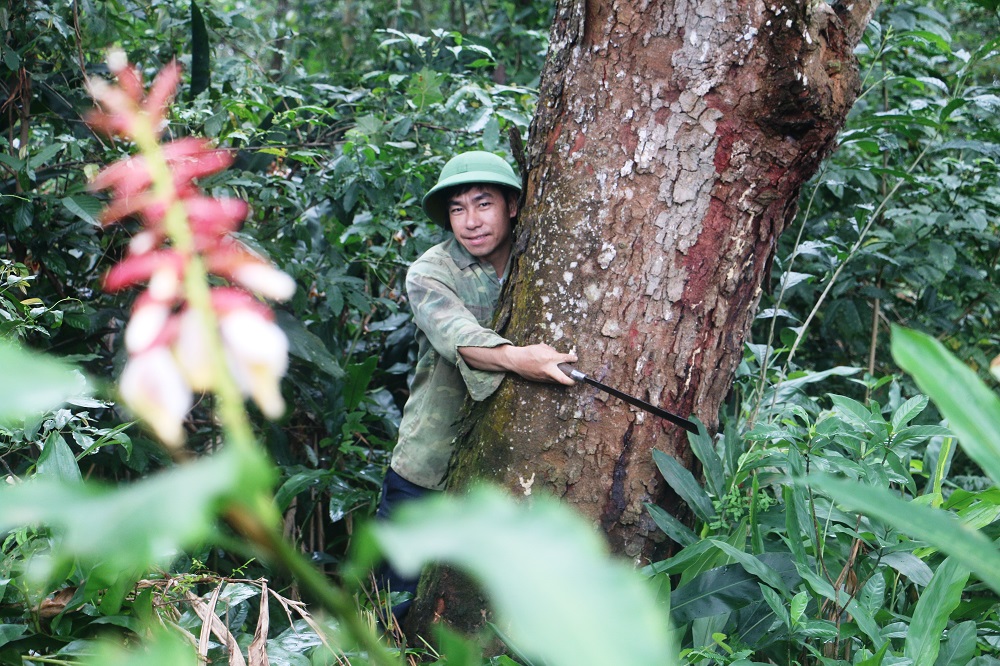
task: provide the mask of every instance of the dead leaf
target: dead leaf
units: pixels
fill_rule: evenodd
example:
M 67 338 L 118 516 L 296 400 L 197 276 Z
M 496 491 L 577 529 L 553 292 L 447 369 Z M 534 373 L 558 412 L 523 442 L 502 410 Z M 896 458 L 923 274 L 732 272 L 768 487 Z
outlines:
M 221 586 L 213 593 L 212 608 L 189 590 L 185 594 L 188 602 L 204 624 L 209 625 L 213 634 L 225 645 L 229 655 L 229 666 L 248 666 L 242 654 L 235 638 L 222 620 L 215 615 L 214 608 Z
M 262 589 L 258 623 L 253 640 L 248 649 L 248 654 L 249 666 L 269 666 L 269 662 L 267 652 L 267 636 L 269 629 L 268 589 L 266 580 L 261 582 Z

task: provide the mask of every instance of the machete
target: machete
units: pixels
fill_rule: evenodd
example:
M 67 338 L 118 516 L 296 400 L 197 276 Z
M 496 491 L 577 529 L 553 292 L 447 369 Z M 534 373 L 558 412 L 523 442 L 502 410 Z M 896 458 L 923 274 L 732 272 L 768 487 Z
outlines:
M 648 403 L 595 380 L 566 363 L 561 363 L 557 365 L 567 376 L 576 381 L 583 381 L 626 402 L 667 420 L 694 434 L 698 434 L 696 423 Z

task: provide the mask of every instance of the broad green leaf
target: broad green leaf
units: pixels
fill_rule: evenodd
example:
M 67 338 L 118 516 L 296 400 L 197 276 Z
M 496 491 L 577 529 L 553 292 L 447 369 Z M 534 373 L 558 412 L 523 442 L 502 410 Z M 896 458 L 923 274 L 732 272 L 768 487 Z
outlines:
M 688 505 L 702 522 L 709 522 L 717 516 L 710 499 L 689 470 L 684 467 L 673 457 L 654 448 L 653 453 L 654 461 L 667 483 Z
M 694 455 L 702 464 L 707 486 L 716 497 L 720 497 L 725 494 L 724 487 L 725 481 L 722 461 L 713 446 L 713 440 L 701 422 L 696 420 L 698 428 L 698 434 L 688 433 L 687 437 Z
M 750 572 L 740 563 L 714 568 L 701 573 L 689 582 L 681 585 L 671 594 L 671 613 L 676 623 L 680 625 L 698 618 L 714 616 L 739 609 L 760 600 L 760 578 Z M 770 575 L 780 578 L 785 589 L 794 587 L 800 580 L 794 561 L 785 553 L 765 553 L 755 558 L 761 566 L 770 569 Z
M 111 638 L 100 640 L 92 654 L 88 654 L 79 662 L 85 666 L 133 666 L 138 663 L 147 666 L 196 666 L 203 663 L 198 657 L 193 641 L 181 636 L 179 632 L 171 631 L 163 628 L 162 624 L 157 623 L 150 627 L 153 636 L 136 647 L 134 643 L 128 648 L 123 645 L 121 639 Z
M 905 426 L 893 435 L 893 445 L 901 444 L 914 439 L 927 439 L 933 437 L 947 437 L 953 434 L 949 429 L 940 426 L 926 425 Z
M 833 601 L 839 606 L 845 609 L 853 618 L 859 629 L 877 646 L 881 647 L 885 641 L 877 624 L 868 612 L 861 607 L 853 596 L 849 595 L 842 589 L 835 590 L 831 584 L 810 570 L 799 566 L 799 572 L 815 592 Z
M 650 515 L 659 528 L 671 539 L 682 546 L 688 546 L 698 541 L 698 536 L 692 531 L 673 516 L 660 507 L 650 503 L 646 503 L 645 505 Z
M 919 597 L 916 605 L 904 645 L 904 656 L 912 659 L 913 666 L 933 666 L 939 653 L 942 635 L 947 625 L 949 617 L 961 601 L 962 593 L 970 574 L 969 570 L 951 558 L 947 558 L 938 567 L 930 583 Z
M 422 110 L 431 105 L 437 104 L 445 99 L 440 88 L 444 82 L 444 75 L 426 67 L 411 76 L 407 89 L 407 94 L 418 108 Z
M 25 633 L 27 629 L 27 625 L 9 624 L 0 624 L 0 647 L 18 638 Z
M 415 575 L 428 563 L 439 562 L 461 568 L 480 582 L 508 635 L 524 653 L 554 666 L 576 666 L 583 663 L 628 665 L 671 664 L 676 660 L 668 639 L 667 624 L 650 589 L 628 564 L 609 559 L 605 544 L 593 527 L 554 499 L 537 496 L 530 506 L 518 503 L 495 488 L 477 487 L 464 497 L 442 495 L 401 507 L 395 520 L 371 526 L 372 534 L 394 567 L 404 575 Z
M 800 510 L 804 510 L 802 494 L 802 489 L 794 486 L 789 485 L 782 488 L 782 493 L 784 505 L 786 536 L 789 548 L 798 564 L 804 566 L 808 564 L 808 558 L 802 538 L 809 538 L 811 531 L 803 531 L 800 526 L 799 515 Z
M 732 558 L 748 572 L 787 596 L 791 595 L 784 583 L 774 570 L 763 564 L 758 558 L 723 541 L 715 539 L 709 539 L 713 544 Z
M 942 642 L 935 666 L 965 666 L 973 656 L 976 650 L 977 638 L 977 624 L 973 621 L 965 621 L 948 630 L 946 639 Z
M 913 583 L 920 586 L 928 585 L 934 573 L 925 562 L 910 552 L 899 551 L 882 554 L 879 560 L 896 571 L 905 576 Z
M 669 575 L 676 575 L 686 570 L 701 558 L 708 552 L 716 549 L 708 541 L 702 540 L 692 544 L 673 557 L 649 565 L 643 569 L 643 574 L 652 575 L 663 573 Z
M 894 327 L 892 337 L 892 353 L 899 366 L 912 375 L 922 391 L 931 398 L 946 418 L 964 450 L 983 470 L 995 484 L 1000 484 L 1000 398 L 979 379 L 976 374 L 946 350 L 942 344 L 928 335 L 900 327 Z
M 838 395 L 830 395 L 831 400 L 838 409 L 839 413 L 842 414 L 847 422 L 862 428 L 873 429 L 874 427 L 872 422 L 876 419 L 868 408 L 859 402 L 850 398 Z
M 29 168 L 34 169 L 45 164 L 62 150 L 65 145 L 61 143 L 49 143 L 42 148 L 36 153 L 30 156 L 28 162 Z
M 295 317 L 283 311 L 277 311 L 276 316 L 277 322 L 288 338 L 290 354 L 316 366 L 320 370 L 337 379 L 345 378 L 345 372 L 320 338 L 309 330 Z
M 884 607 L 885 601 L 885 592 L 886 588 L 885 577 L 880 573 L 871 576 L 862 589 L 858 597 L 859 601 L 866 610 L 873 616 Z
M 809 594 L 806 590 L 802 590 L 795 595 L 791 601 L 789 608 L 789 616 L 793 623 L 801 621 L 810 600 Z
M 838 366 L 830 369 L 818 372 L 806 372 L 799 376 L 785 381 L 768 389 L 762 396 L 761 404 L 766 404 L 772 402 L 779 403 L 788 401 L 809 384 L 820 382 L 831 376 L 849 376 L 859 373 L 861 369 L 844 366 Z
M 709 540 L 705 539 L 685 549 L 684 554 L 688 551 L 701 552 L 701 555 L 684 567 L 678 581 L 678 586 L 682 586 L 691 582 L 699 575 L 714 568 L 722 567 L 733 563 L 733 558 L 726 552 L 718 548 Z M 746 521 L 741 521 L 737 528 L 731 531 L 726 541 L 732 547 L 745 547 L 748 531 Z M 700 550 L 701 545 L 707 546 L 705 550 Z M 668 562 L 673 562 L 673 558 Z
M 927 396 L 916 396 L 908 400 L 895 411 L 891 418 L 891 424 L 893 432 L 898 431 L 924 410 L 929 402 Z
M 948 512 L 902 500 L 886 489 L 869 486 L 826 476 L 810 476 L 808 480 L 809 484 L 833 497 L 835 501 L 851 510 L 860 512 L 888 523 L 903 533 L 926 542 L 953 556 L 955 560 L 974 572 L 995 591 L 1000 592 L 1000 556 L 990 540 L 980 533 L 969 528 Z
M 16 388 L 11 385 L 0 402 L 0 424 L 48 411 L 61 405 L 69 398 L 84 395 L 89 392 L 88 382 L 80 371 L 53 358 L 26 351 L 6 341 L 0 341 L 0 365 L 6 377 L 17 378 Z
M 82 481 L 82 476 L 75 456 L 63 437 L 58 431 L 52 431 L 47 438 L 37 464 L 37 472 L 39 476 L 66 484 L 78 483 Z
M 462 636 L 443 623 L 439 623 L 434 626 L 436 637 L 436 644 L 440 653 L 445 659 L 445 663 L 449 666 L 482 666 L 482 651 L 479 645 L 467 638 Z
M 343 393 L 347 410 L 352 411 L 357 408 L 366 392 L 378 362 L 378 356 L 369 356 L 362 363 L 350 364 L 346 365 L 346 380 Z
M 784 599 L 770 586 L 763 584 L 759 584 L 759 589 L 765 601 L 774 613 L 786 627 L 791 627 L 791 617 L 789 611 L 785 606 Z
M 885 642 L 882 646 L 875 654 L 868 658 L 858 662 L 856 666 L 881 666 L 883 662 L 886 653 L 889 647 L 889 643 Z
M 298 494 L 310 488 L 315 488 L 319 486 L 320 481 L 330 475 L 330 471 L 325 469 L 314 469 L 296 473 L 285 480 L 274 496 L 274 502 L 280 512 L 284 512 Z
M 20 67 L 21 60 L 20 57 L 16 51 L 10 48 L 5 44 L 0 44 L 0 53 L 5 64 L 9 70 L 16 72 Z
M 100 212 L 104 205 L 100 200 L 95 197 L 87 195 L 65 196 L 61 201 L 64 207 L 70 212 L 86 222 L 95 226 L 100 226 L 99 218 Z
M 238 472 L 244 465 L 237 459 L 235 450 L 227 449 L 219 454 L 166 471 L 120 488 L 105 487 L 90 483 L 67 484 L 54 479 L 38 478 L 19 485 L 0 488 L 0 532 L 27 525 L 47 525 L 62 538 L 54 553 L 58 559 L 79 558 L 85 562 L 102 565 L 109 571 L 141 568 L 174 556 L 178 548 L 199 545 L 211 536 L 215 523 L 216 511 L 223 498 L 257 490 L 268 480 L 239 478 Z

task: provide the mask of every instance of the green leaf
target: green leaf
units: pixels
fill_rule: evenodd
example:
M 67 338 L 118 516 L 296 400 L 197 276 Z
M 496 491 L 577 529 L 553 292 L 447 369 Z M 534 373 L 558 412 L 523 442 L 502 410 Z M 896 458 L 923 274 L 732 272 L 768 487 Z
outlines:
M 837 412 L 843 416 L 845 421 L 863 429 L 874 430 L 874 426 L 873 422 L 875 418 L 869 409 L 859 402 L 850 398 L 838 395 L 830 395 L 831 400 L 837 408 Z
M 210 58 L 211 52 L 207 28 L 202 13 L 195 0 L 191 0 L 190 7 L 191 33 L 192 37 L 191 46 L 191 74 L 189 94 L 192 99 L 208 88 L 210 84 L 211 74 Z
M 653 453 L 654 461 L 667 483 L 688 505 L 701 521 L 708 523 L 717 516 L 709 497 L 695 479 L 691 472 L 684 467 L 673 457 L 654 448 Z
M 891 419 L 891 425 L 894 432 L 899 430 L 907 424 L 924 410 L 929 402 L 927 396 L 917 396 L 908 400 L 896 410 Z
M 482 140 L 484 150 L 491 152 L 495 151 L 499 145 L 500 137 L 500 130 L 499 123 L 495 117 L 491 117 L 484 128 Z
M 86 195 L 75 195 L 62 198 L 61 202 L 68 211 L 83 220 L 95 226 L 101 226 L 98 218 L 103 205 L 101 201 L 95 197 Z
M 0 164 L 3 164 L 9 167 L 16 172 L 21 171 L 26 166 L 26 162 L 2 151 L 0 151 Z
M 701 422 L 696 420 L 696 424 L 698 428 L 698 434 L 688 433 L 687 437 L 694 455 L 702 464 L 707 486 L 716 497 L 722 497 L 725 493 L 725 479 L 722 462 L 713 445 L 713 439 Z
M 50 143 L 42 148 L 36 153 L 30 156 L 28 160 L 28 169 L 34 169 L 43 165 L 49 161 L 63 149 L 64 144 L 60 143 Z
M 942 643 L 935 666 L 965 666 L 973 656 L 976 650 L 977 638 L 977 624 L 973 621 L 966 621 L 955 626 L 947 632 L 947 637 Z
M 330 475 L 330 471 L 323 469 L 315 469 L 298 473 L 291 476 L 284 482 L 274 496 L 274 503 L 280 512 L 286 511 L 294 498 L 299 494 L 310 488 L 318 487 L 320 480 Z
M 961 601 L 962 593 L 970 574 L 969 570 L 951 558 L 947 558 L 938 567 L 930 583 L 918 599 L 904 645 L 904 657 L 912 658 L 912 666 L 934 666 L 940 649 L 941 637 L 947 625 L 949 617 Z
M 645 503 L 646 507 L 657 526 L 671 539 L 682 546 L 689 546 L 698 541 L 698 536 L 691 530 L 670 514 L 660 507 L 650 503 Z
M 445 99 L 440 88 L 444 81 L 444 75 L 434 70 L 424 68 L 412 75 L 408 84 L 406 93 L 419 109 L 424 109 L 428 106 L 439 103 Z
M 926 425 L 916 425 L 902 428 L 893 435 L 893 446 L 913 440 L 927 439 L 933 437 L 948 437 L 953 435 L 952 431 L 946 428 L 940 426 Z
M 0 52 L 2 52 L 2 59 L 9 70 L 13 71 L 17 71 L 20 67 L 21 60 L 19 54 L 5 44 L 0 44 Z
M 995 591 L 1000 592 L 1000 556 L 989 539 L 960 522 L 948 512 L 902 500 L 887 490 L 825 476 L 810 476 L 807 483 L 830 495 L 840 504 L 850 509 L 884 521 L 904 533 L 928 543 L 953 556 L 957 562 L 962 564 L 978 575 L 980 579 Z
M 27 629 L 27 625 L 7 624 L 0 624 L 0 647 L 18 638 L 25 633 Z
M 792 621 L 788 608 L 785 607 L 784 599 L 770 586 L 763 584 L 759 584 L 759 589 L 765 601 L 771 609 L 775 616 L 779 618 L 786 628 L 791 627 Z
M 215 510 L 224 497 L 253 492 L 269 482 L 265 479 L 241 479 L 238 472 L 247 466 L 236 458 L 237 451 L 227 449 L 220 454 L 178 467 L 120 488 L 112 488 L 91 483 L 67 484 L 51 478 L 37 478 L 20 485 L 0 489 L 0 532 L 26 525 L 46 525 L 63 538 L 56 548 L 56 557 L 62 559 L 79 558 L 86 562 L 103 565 L 105 571 L 130 571 L 175 557 L 178 548 L 200 545 L 213 533 Z
M 713 568 L 700 574 L 688 583 L 679 586 L 671 595 L 671 613 L 675 622 L 680 625 L 698 618 L 709 617 L 736 610 L 760 600 L 760 578 L 750 572 L 740 563 Z M 785 589 L 796 586 L 800 580 L 794 561 L 787 553 L 766 553 L 755 557 L 761 567 L 770 568 L 770 575 L 779 577 Z
M 888 552 L 881 556 L 881 561 L 896 571 L 905 576 L 913 583 L 920 586 L 928 586 L 933 575 L 933 572 L 927 564 L 912 553 L 904 551 Z
M 882 647 L 871 657 L 863 660 L 857 663 L 857 666 L 881 666 L 883 662 L 886 653 L 889 647 L 889 643 L 887 642 L 882 645 Z
M 482 651 L 478 644 L 471 640 L 462 636 L 443 623 L 435 623 L 434 629 L 440 654 L 445 658 L 445 663 L 449 666 L 482 666 Z
M 807 565 L 808 557 L 803 542 L 803 538 L 809 538 L 809 532 L 801 530 L 799 518 L 799 514 L 803 507 L 802 489 L 794 486 L 784 486 L 782 491 L 784 506 L 786 537 L 788 541 L 789 548 L 799 565 Z
M 790 596 L 789 592 L 781 578 L 769 567 L 761 563 L 758 558 L 723 541 L 715 539 L 709 539 L 713 544 L 732 558 L 738 563 L 749 573 L 753 575 L 785 595 Z
M 350 411 L 356 410 L 365 395 L 372 377 L 377 366 L 378 356 L 369 356 L 361 363 L 354 363 L 346 365 L 346 384 L 343 392 L 346 409 Z
M 144 641 L 136 648 L 134 642 L 130 641 L 132 647 L 124 647 L 120 638 L 107 638 L 99 641 L 94 652 L 83 657 L 80 663 L 85 666 L 132 666 L 139 663 L 145 666 L 196 666 L 201 663 L 192 640 L 188 640 L 177 631 L 166 630 L 161 623 L 155 623 L 150 626 L 152 637 Z
M 0 403 L 0 423 L 6 423 L 32 415 L 40 414 L 58 407 L 70 398 L 87 394 L 90 389 L 87 380 L 80 371 L 55 359 L 26 351 L 6 341 L 0 341 L 0 365 L 6 377 L 17 377 L 16 390 L 7 391 Z
M 394 567 L 404 575 L 415 575 L 429 562 L 441 562 L 461 568 L 478 580 L 490 599 L 502 626 L 523 653 L 553 666 L 577 666 L 584 663 L 646 666 L 675 663 L 666 624 L 650 589 L 628 564 L 609 559 L 604 541 L 591 525 L 559 502 L 547 497 L 533 497 L 531 505 L 520 504 L 494 488 L 476 487 L 465 498 L 443 495 L 402 506 L 393 522 L 372 524 L 370 530 Z
M 284 311 L 277 311 L 276 316 L 277 322 L 288 338 L 290 354 L 316 366 L 320 370 L 337 379 L 343 379 L 346 375 L 335 358 L 329 351 L 321 339 L 310 331 L 294 316 Z
M 892 355 L 900 366 L 913 376 L 921 391 L 929 396 L 948 420 L 950 429 L 955 432 L 962 447 L 971 458 L 976 461 L 995 484 L 1000 484 L 1000 398 L 981 381 L 973 371 L 959 361 L 939 342 L 928 335 L 896 326 L 892 328 Z
M 789 609 L 789 616 L 793 623 L 801 621 L 810 600 L 809 594 L 805 589 L 799 592 L 792 598 Z
M 39 476 L 48 478 L 66 484 L 82 483 L 82 476 L 75 456 L 62 435 L 57 431 L 53 431 L 48 436 L 37 464 L 37 472 Z
M 854 597 L 849 595 L 842 589 L 834 589 L 830 583 L 810 570 L 800 566 L 797 570 L 815 592 L 834 602 L 852 616 L 859 629 L 871 640 L 874 645 L 881 647 L 885 641 L 877 624 L 868 612 L 862 608 Z

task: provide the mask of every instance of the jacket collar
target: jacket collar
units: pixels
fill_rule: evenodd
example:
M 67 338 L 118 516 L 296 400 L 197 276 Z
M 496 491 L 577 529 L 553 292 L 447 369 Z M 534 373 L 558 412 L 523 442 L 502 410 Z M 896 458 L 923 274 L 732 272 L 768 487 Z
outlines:
M 490 264 L 486 262 L 482 262 L 471 254 L 452 236 L 447 242 L 446 249 L 449 254 L 456 265 L 460 270 L 465 270 L 474 265 L 480 265 L 485 271 L 488 267 L 491 273 L 495 272 Z M 512 252 L 504 269 L 503 275 L 498 275 L 497 278 L 502 281 L 505 275 L 509 272 L 513 256 Z

